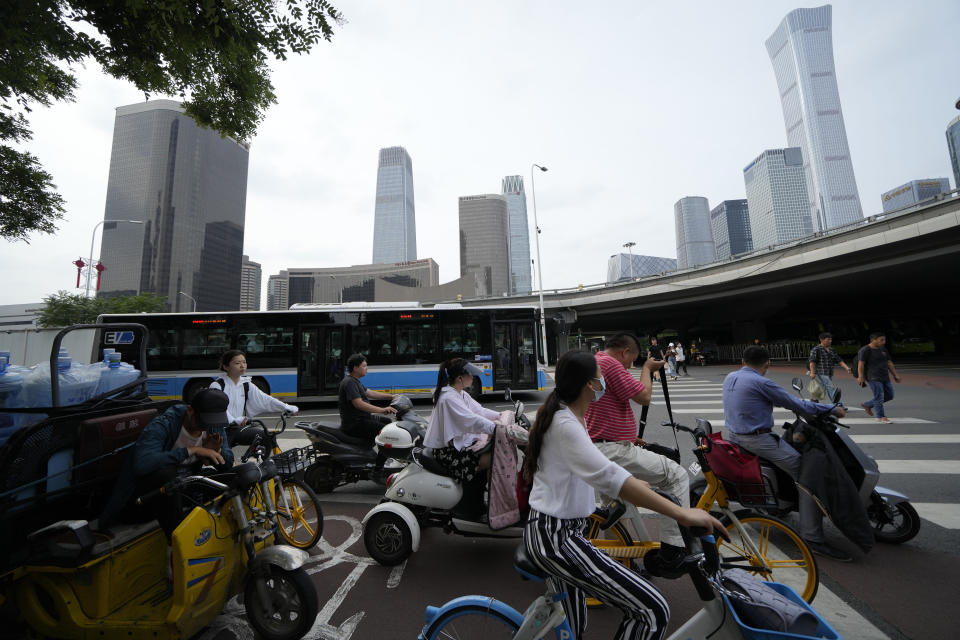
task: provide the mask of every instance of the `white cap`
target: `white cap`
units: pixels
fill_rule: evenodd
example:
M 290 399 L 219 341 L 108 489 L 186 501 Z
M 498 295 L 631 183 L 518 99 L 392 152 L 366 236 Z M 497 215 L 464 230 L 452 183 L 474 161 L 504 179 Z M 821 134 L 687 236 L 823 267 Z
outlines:
M 667 346 L 673 347 L 674 345 L 674 343 L 669 343 L 669 345 Z

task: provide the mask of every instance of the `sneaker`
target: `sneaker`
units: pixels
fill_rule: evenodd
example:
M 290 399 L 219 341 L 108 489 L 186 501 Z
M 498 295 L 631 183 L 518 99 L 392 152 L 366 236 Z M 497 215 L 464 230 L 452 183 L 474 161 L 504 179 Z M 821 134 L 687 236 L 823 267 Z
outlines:
M 865 403 L 861 404 L 861 405 L 867 414 L 869 416 L 873 417 L 874 415 L 872 408 L 867 406 Z
M 804 541 L 811 551 L 815 554 L 835 560 L 839 562 L 852 562 L 853 558 L 848 554 L 825 543 L 820 543 L 808 541 Z
M 879 419 L 878 417 L 878 422 L 883 423 L 890 423 L 892 422 L 889 418 L 885 417 L 880 417 Z
M 682 548 L 674 547 L 667 545 L 662 545 L 661 549 L 656 549 L 649 552 L 643 557 L 643 567 L 651 575 L 668 579 L 677 579 L 687 574 L 686 553 Z

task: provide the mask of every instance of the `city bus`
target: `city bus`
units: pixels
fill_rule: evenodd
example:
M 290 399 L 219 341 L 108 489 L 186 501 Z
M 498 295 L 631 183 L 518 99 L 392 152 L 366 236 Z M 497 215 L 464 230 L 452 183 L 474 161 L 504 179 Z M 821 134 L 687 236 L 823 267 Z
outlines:
M 246 352 L 254 385 L 286 402 L 337 399 L 339 384 L 345 374 L 345 361 L 352 353 L 363 353 L 370 367 L 363 381 L 367 388 L 428 398 L 436 387 L 439 364 L 449 357 L 464 357 L 484 370 L 470 391 L 477 398 L 484 392 L 542 390 L 547 384 L 538 344 L 539 321 L 536 307 L 512 306 L 465 308 L 458 304 L 422 305 L 418 303 L 351 303 L 335 304 L 297 304 L 287 311 L 108 314 L 100 317 L 98 322 L 136 322 L 148 327 L 147 362 L 149 394 L 154 399 L 189 399 L 198 388 L 208 386 L 217 375 L 221 353 L 234 348 Z M 124 360 L 138 366 L 139 346 L 132 332 L 102 331 L 98 346 L 118 349 Z

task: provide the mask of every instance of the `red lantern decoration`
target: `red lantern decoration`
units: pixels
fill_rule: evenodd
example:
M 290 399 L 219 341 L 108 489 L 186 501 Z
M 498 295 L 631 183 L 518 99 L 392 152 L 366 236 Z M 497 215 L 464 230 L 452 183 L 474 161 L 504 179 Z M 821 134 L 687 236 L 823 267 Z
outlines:
M 76 288 L 79 288 L 80 284 L 80 277 L 82 269 L 86 266 L 86 264 L 81 257 L 71 263 L 77 267 L 77 281 Z
M 102 263 L 98 262 L 95 266 L 97 273 L 96 287 L 96 291 L 99 291 L 101 279 L 102 272 L 106 270 L 106 267 Z

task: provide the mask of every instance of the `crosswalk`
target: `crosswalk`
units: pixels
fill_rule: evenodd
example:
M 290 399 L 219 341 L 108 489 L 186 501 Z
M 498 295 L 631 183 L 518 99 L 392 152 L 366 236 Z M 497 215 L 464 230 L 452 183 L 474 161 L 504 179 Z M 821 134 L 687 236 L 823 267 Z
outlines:
M 708 419 L 715 431 L 725 426 L 722 402 L 722 383 L 701 379 L 691 376 L 668 382 L 669 399 L 677 423 L 693 425 L 694 417 Z M 891 423 L 884 426 L 885 432 L 881 434 L 869 434 L 851 433 L 852 439 L 860 445 L 955 445 L 960 444 L 960 434 L 926 433 L 898 433 L 889 431 L 899 425 L 936 425 L 936 421 L 918 417 L 891 417 Z M 881 474 L 907 474 L 927 476 L 960 475 L 960 461 L 953 459 L 925 459 L 877 459 Z M 960 529 L 960 504 L 921 502 L 913 504 L 923 518 L 947 529 Z M 851 427 L 877 425 L 877 419 L 866 416 L 862 408 L 850 407 L 842 423 Z M 654 382 L 652 406 L 664 408 L 664 400 L 661 384 Z M 775 423 L 780 424 L 794 415 L 791 411 L 777 408 L 774 412 Z M 632 375 L 639 379 L 639 370 L 631 370 Z

